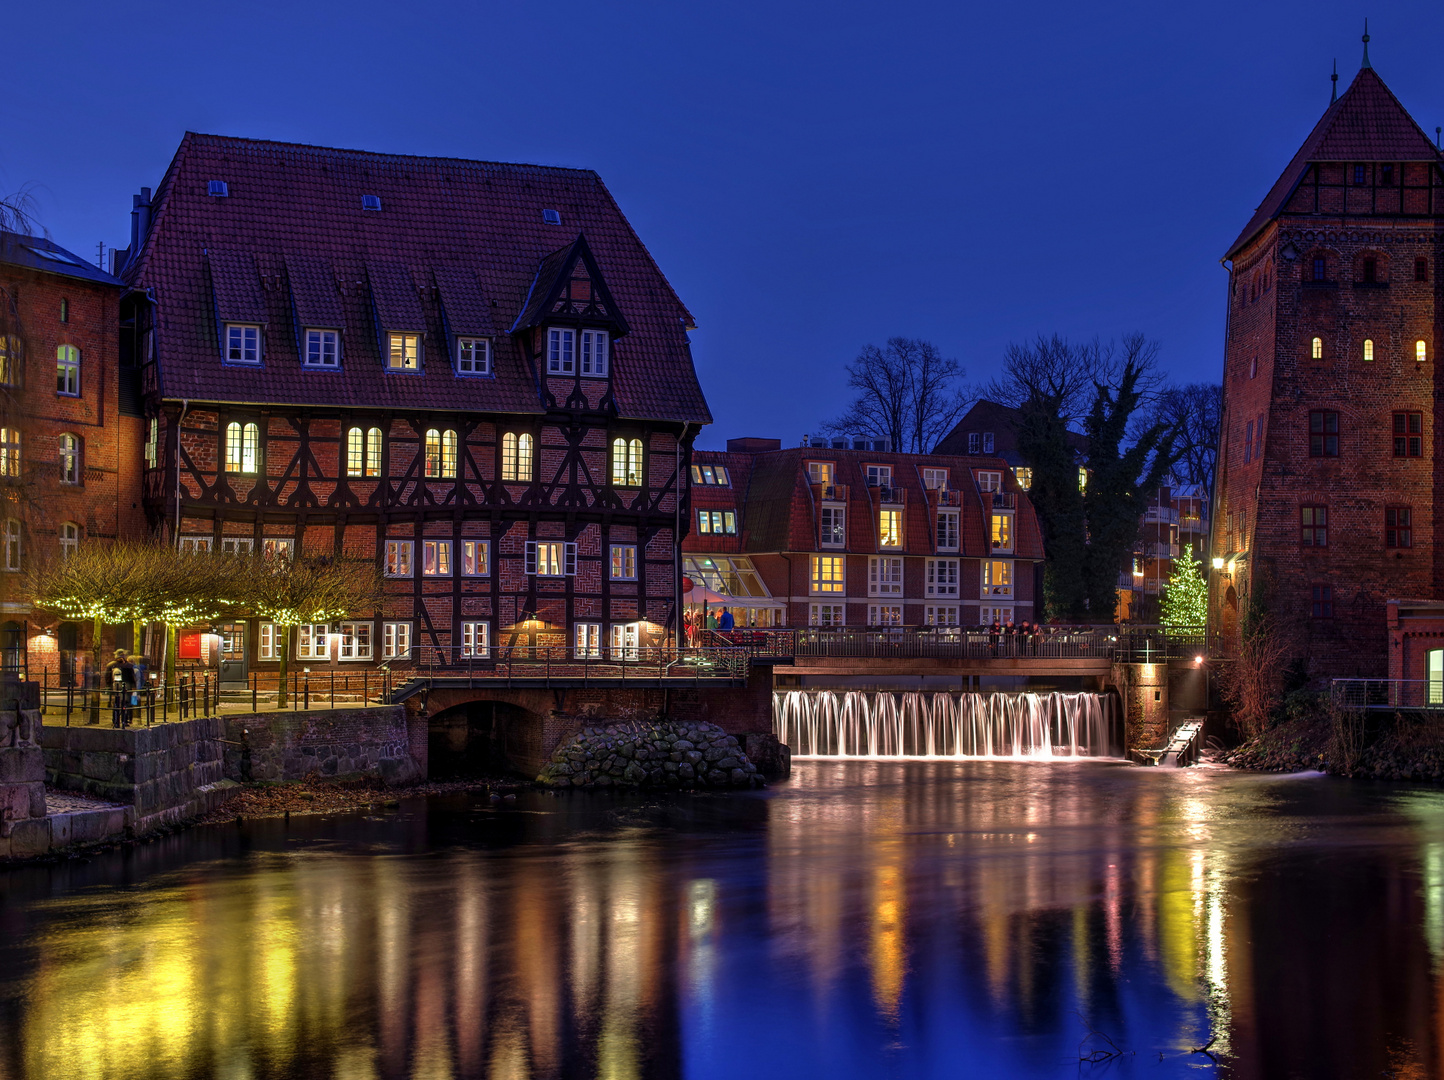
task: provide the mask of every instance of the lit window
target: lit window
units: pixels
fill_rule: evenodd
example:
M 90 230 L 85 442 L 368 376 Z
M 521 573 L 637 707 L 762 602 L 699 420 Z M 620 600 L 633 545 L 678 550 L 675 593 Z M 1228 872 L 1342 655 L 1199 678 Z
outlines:
M 1080 492 L 1086 492 L 1088 477 L 1088 470 L 1083 467 L 1078 467 L 1078 484 Z
M 869 557 L 869 567 L 868 596 L 903 596 L 903 583 L 904 559 L 895 557 Z
M 1363 343 L 1363 360 L 1366 362 L 1372 362 L 1374 359 L 1374 342 L 1370 339 L 1365 339 Z
M 423 563 L 422 572 L 423 576 L 448 577 L 452 575 L 452 540 L 428 540 L 423 542 Z
M 398 621 L 394 622 L 383 622 L 382 649 L 383 659 L 410 658 L 412 645 L 412 624 L 408 621 Z
M 1387 507 L 1385 513 L 1385 536 L 1387 548 L 1412 548 L 1412 516 L 1410 507 L 1400 506 L 1398 507 Z
M 1309 416 L 1310 446 L 1309 457 L 1339 457 L 1339 430 L 1338 413 L 1334 411 L 1310 411 Z
M 950 626 L 955 627 L 960 625 L 960 613 L 958 605 L 926 605 L 925 610 L 925 624 L 932 626 Z
M 959 559 L 927 559 L 926 564 L 926 597 L 955 597 L 959 595 Z
M 11 336 L 0 335 L 0 385 L 12 386 L 17 384 L 18 373 L 19 369 L 20 345 L 19 339 Z
M 1300 510 L 1301 542 L 1302 546 L 1319 548 L 1328 546 L 1328 511 L 1326 506 L 1302 506 Z
M 575 657 L 581 659 L 600 657 L 601 623 L 576 623 L 574 627 L 574 643 Z
M 884 509 L 879 512 L 879 544 L 883 547 L 902 547 L 902 511 Z
M 936 535 L 936 545 L 938 550 L 947 551 L 956 551 L 959 547 L 959 527 L 960 511 L 952 510 L 940 510 L 938 513 Z
M 525 551 L 525 574 L 549 577 L 572 576 L 576 575 L 576 553 L 577 545 L 573 543 L 527 541 Z
M 480 621 L 468 621 L 461 624 L 461 654 L 463 658 L 486 658 L 490 656 L 490 623 Z
M 1005 513 L 994 513 L 991 518 L 991 539 L 993 551 L 1011 551 L 1013 547 L 1013 515 Z
M 306 349 L 304 359 L 304 366 L 316 368 L 337 368 L 339 361 L 339 334 L 333 330 L 307 329 L 306 334 Z
M 1031 489 L 1033 477 L 1033 470 L 1029 467 L 1020 467 L 1014 468 L 1015 477 L 1020 488 L 1026 492 Z
M 642 467 L 643 445 L 641 440 L 617 438 L 612 442 L 612 482 L 615 487 L 640 487 L 642 483 Z
M 459 338 L 457 342 L 457 370 L 459 374 L 472 375 L 485 375 L 491 372 L 490 341 L 484 338 Z
M 869 611 L 868 624 L 874 626 L 902 626 L 902 607 L 898 605 L 869 605 Z
M 258 628 L 258 659 L 262 661 L 274 661 L 279 659 L 279 647 L 280 637 L 276 624 L 269 622 L 260 622 Z
M 611 580 L 635 580 L 637 576 L 637 549 L 635 545 L 611 545 L 610 576 Z
M 226 554 L 241 555 L 248 555 L 254 552 L 254 539 L 250 537 L 222 537 L 221 542 L 221 551 Z
M 261 350 L 260 327 L 252 325 L 226 324 L 226 343 L 225 358 L 228 363 L 257 364 L 261 362 Z
M 255 474 L 258 470 L 258 455 L 259 429 L 257 424 L 253 422 L 242 424 L 238 422 L 231 422 L 226 426 L 225 447 L 225 468 L 227 472 L 246 474 Z
M 348 430 L 347 441 L 347 475 L 351 477 L 375 477 L 380 475 L 380 465 L 382 436 L 379 428 L 373 427 L 364 431 L 359 427 L 354 427 Z
M 813 626 L 841 626 L 845 624 L 845 606 L 840 604 L 811 604 L 809 614 L 809 624 Z
M 840 594 L 844 592 L 844 560 L 842 556 L 811 555 L 810 560 L 810 591 L 814 594 L 826 594 L 835 593 Z
M 611 628 L 611 654 L 614 659 L 635 660 L 639 657 L 640 627 L 638 623 L 633 622 L 624 624 L 613 624 Z
M 327 624 L 301 624 L 297 629 L 297 642 L 296 651 L 298 659 L 329 659 L 329 629 Z
M 58 459 L 61 484 L 78 485 L 81 479 L 80 464 L 80 442 L 76 435 L 65 433 L 58 438 Z
M 179 550 L 183 553 L 195 554 L 212 551 L 212 538 L 207 536 L 182 536 L 180 539 Z
M 609 362 L 609 344 L 607 331 L 597 330 L 582 330 L 581 335 L 581 375 L 591 377 L 607 377 Z
M 78 349 L 71 345 L 60 345 L 57 350 L 57 393 L 66 396 L 80 396 L 80 354 Z
M 1421 363 L 1427 361 L 1427 348 L 1425 340 L 1416 341 L 1415 351 L 1416 361 Z
M 294 554 L 295 540 L 287 538 L 264 538 L 262 542 L 262 552 L 263 558 L 290 561 Z
M 9 478 L 17 478 L 21 476 L 21 432 L 15 427 L 0 427 L 0 477 Z
M 981 593 L 983 599 L 1013 596 L 1013 584 L 1012 579 L 1013 565 L 1012 561 L 996 560 L 982 560 L 982 580 Z
M 892 466 L 868 465 L 866 471 L 868 487 L 891 487 L 892 481 Z
M 820 510 L 821 529 L 820 545 L 826 547 L 840 547 L 846 544 L 846 508 L 839 506 L 823 506 Z
M 439 431 L 435 429 L 428 429 L 425 434 L 424 468 L 426 477 L 454 479 L 456 475 L 457 455 L 457 436 L 454 430 Z
M 11 518 L 4 522 L 4 570 L 9 571 L 19 571 L 21 567 L 21 524 L 19 520 Z
M 528 482 L 532 481 L 532 435 L 526 434 L 505 433 L 502 442 L 502 481 Z
M 1311 355 L 1312 359 L 1323 359 L 1323 345 L 1321 337 L 1313 337 L 1311 344 Z
M 1397 458 L 1422 457 L 1422 412 L 1418 411 L 1392 413 L 1393 447 L 1393 456 Z
M 922 468 L 922 475 L 925 488 L 932 490 L 946 490 L 948 486 L 949 470 L 945 468 Z
M 158 418 L 152 417 L 148 424 L 148 436 L 143 448 L 144 456 L 147 467 L 153 468 L 158 465 L 159 453 L 159 439 Z
M 386 577 L 408 578 L 413 576 L 413 541 L 387 540 L 386 545 Z
M 67 559 L 78 549 L 79 537 L 79 526 L 71 522 L 66 522 L 61 524 L 59 531 L 59 543 L 62 559 Z
M 398 371 L 419 371 L 421 340 L 419 333 L 390 333 L 388 337 L 388 348 L 387 365 L 389 370 Z
M 808 461 L 807 466 L 810 483 L 824 485 L 832 485 L 834 481 L 834 474 L 835 466 L 833 462 L 827 461 Z
M 468 540 L 462 542 L 462 576 L 473 576 L 480 577 L 489 575 L 489 541 L 483 540 Z
M 573 374 L 575 370 L 575 330 L 554 328 L 548 331 L 548 365 L 547 369 L 549 374 Z
M 1002 490 L 1002 473 L 994 471 L 979 471 L 976 476 L 978 490 L 985 492 L 995 492 Z

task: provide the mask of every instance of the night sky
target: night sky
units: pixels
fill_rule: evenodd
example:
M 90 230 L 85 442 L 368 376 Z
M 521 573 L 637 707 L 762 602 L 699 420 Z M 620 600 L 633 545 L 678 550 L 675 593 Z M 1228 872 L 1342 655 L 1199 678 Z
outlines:
M 698 321 L 693 353 L 716 419 L 698 445 L 718 447 L 731 435 L 776 436 L 790 446 L 846 404 L 842 367 L 866 343 L 901 335 L 931 338 L 978 382 L 992 375 L 1007 344 L 1041 332 L 1104 338 L 1139 329 L 1161 341 L 1166 367 L 1181 382 L 1219 376 L 1226 278 L 1218 260 L 1328 103 L 1330 61 L 1339 58 L 1341 92 L 1360 66 L 1362 19 L 1369 14 L 1373 65 L 1428 133 L 1444 121 L 1443 4 L 1395 3 L 1374 12 L 1346 3 L 1116 4 L 1097 12 L 1075 3 L 577 3 L 190 3 L 8 5 L 0 192 L 32 186 L 42 224 L 60 244 L 93 257 L 97 241 L 127 243 L 131 193 L 158 183 L 185 129 L 376 151 L 587 167 L 598 170 Z

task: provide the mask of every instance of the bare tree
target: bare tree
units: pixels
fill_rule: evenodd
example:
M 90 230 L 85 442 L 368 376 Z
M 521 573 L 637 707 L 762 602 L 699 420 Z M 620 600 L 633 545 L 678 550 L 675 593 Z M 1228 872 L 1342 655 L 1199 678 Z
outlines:
M 1269 613 L 1259 611 L 1246 618 L 1233 661 L 1221 668 L 1219 678 L 1220 694 L 1233 710 L 1235 722 L 1246 739 L 1256 737 L 1266 729 L 1282 701 L 1291 658 L 1297 654 L 1297 641 L 1293 629 Z
M 927 453 L 956 423 L 971 402 L 960 385 L 965 372 L 956 360 L 944 357 L 934 344 L 925 340 L 894 337 L 889 339 L 885 349 L 870 344 L 864 347 L 855 361 L 847 365 L 848 385 L 858 393 L 844 415 L 821 426 L 825 432 L 844 437 L 886 440 L 894 452 Z
M 1077 345 L 1055 335 L 1049 337 L 1039 335 L 1030 345 L 1011 344 L 1005 354 L 1002 373 L 984 387 L 983 396 L 1020 410 L 1042 408 L 1065 426 L 1081 424 L 1090 409 L 1095 383 L 1109 381 L 1114 366 L 1111 346 L 1106 348 L 1097 339 Z
M 1193 383 L 1167 388 L 1159 393 L 1148 417 L 1149 422 L 1166 424 L 1174 433 L 1175 460 L 1169 478 L 1176 484 L 1197 484 L 1212 490 L 1221 425 L 1222 403 L 1222 388 L 1219 384 Z

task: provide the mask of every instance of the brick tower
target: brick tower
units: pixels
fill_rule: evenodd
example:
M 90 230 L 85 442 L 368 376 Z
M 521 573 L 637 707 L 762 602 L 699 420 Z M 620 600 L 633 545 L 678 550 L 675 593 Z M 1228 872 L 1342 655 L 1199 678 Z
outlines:
M 1439 277 L 1444 204 L 1444 157 L 1369 65 L 1366 34 L 1363 66 L 1347 90 L 1333 101 L 1224 258 L 1231 272 L 1224 374 L 1224 407 L 1212 549 L 1224 564 L 1210 576 L 1215 624 L 1230 633 L 1251 602 L 1298 623 L 1312 677 L 1386 675 L 1385 603 L 1391 598 L 1443 596 L 1444 554 L 1432 543 L 1444 500 L 1444 471 L 1433 437 L 1440 420 Z

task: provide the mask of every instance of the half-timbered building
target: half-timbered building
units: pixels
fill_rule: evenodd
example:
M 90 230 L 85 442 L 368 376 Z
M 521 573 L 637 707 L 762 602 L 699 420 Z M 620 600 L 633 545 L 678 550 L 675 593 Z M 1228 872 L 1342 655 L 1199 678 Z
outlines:
M 583 653 L 660 641 L 677 625 L 678 535 L 687 525 L 686 483 L 692 439 L 710 417 L 688 351 L 689 314 L 597 175 L 591 171 L 358 152 L 189 133 L 154 195 L 136 199 L 133 242 L 123 274 L 131 287 L 124 323 L 142 374 L 149 427 L 145 451 L 145 506 L 158 533 L 186 547 L 375 559 L 387 582 L 383 604 L 330 627 L 303 627 L 291 637 L 296 662 L 376 664 L 430 646 L 451 657 L 487 656 L 497 643 L 563 647 Z M 274 628 L 253 623 L 223 628 L 230 673 L 277 661 Z

